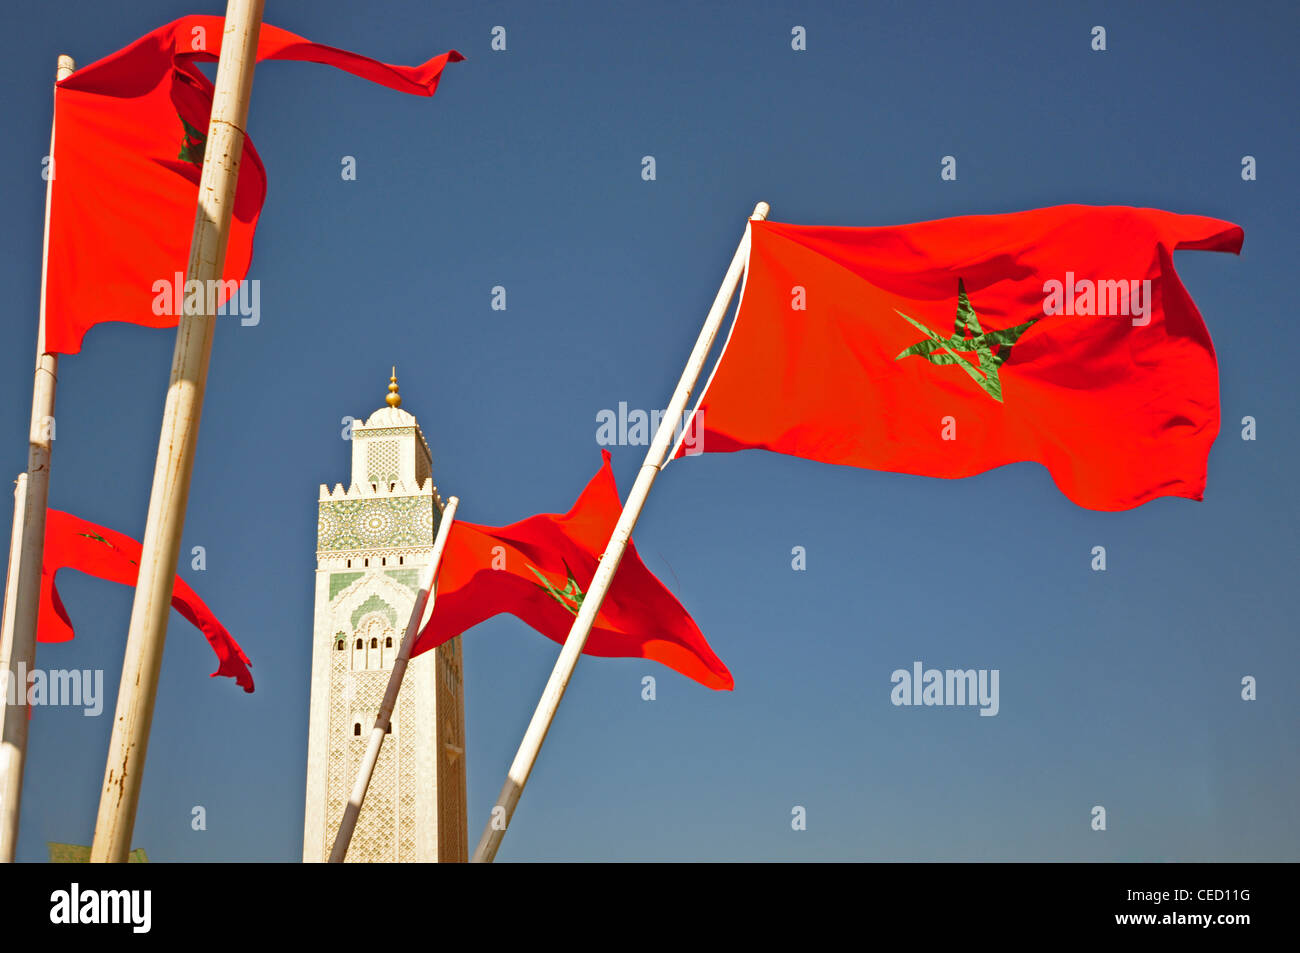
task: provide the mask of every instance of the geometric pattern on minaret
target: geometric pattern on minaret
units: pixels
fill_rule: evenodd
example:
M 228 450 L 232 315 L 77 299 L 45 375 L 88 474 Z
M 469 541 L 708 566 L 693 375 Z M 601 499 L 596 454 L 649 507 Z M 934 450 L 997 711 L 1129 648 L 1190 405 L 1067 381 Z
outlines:
M 320 487 L 303 856 L 305 862 L 327 860 L 418 591 L 420 571 L 428 566 L 444 503 L 432 481 L 432 457 L 416 417 L 401 409 L 394 370 L 386 405 L 351 430 L 352 474 L 350 486 Z M 462 861 L 468 860 L 464 708 L 461 644 L 458 637 L 410 661 L 346 859 L 350 862 Z

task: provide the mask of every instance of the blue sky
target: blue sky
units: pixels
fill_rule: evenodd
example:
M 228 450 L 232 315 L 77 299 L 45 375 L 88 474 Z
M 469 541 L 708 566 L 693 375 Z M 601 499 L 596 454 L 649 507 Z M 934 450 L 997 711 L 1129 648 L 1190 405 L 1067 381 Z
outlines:
M 255 695 L 206 676 L 215 666 L 204 640 L 173 613 L 135 840 L 154 860 L 293 861 L 301 856 L 317 487 L 348 479 L 340 419 L 381 407 L 391 364 L 432 448 L 437 485 L 462 497 L 461 517 L 490 525 L 566 509 L 599 464 L 595 417 L 602 408 L 664 406 L 755 201 L 770 201 L 776 221 L 870 226 L 1069 203 L 1128 204 L 1222 217 L 1246 229 L 1244 254 L 1179 253 L 1178 272 L 1203 312 L 1219 354 L 1223 431 L 1212 452 L 1204 503 L 1166 498 L 1122 514 L 1074 507 L 1037 464 L 1017 464 L 958 482 L 834 467 L 760 452 L 706 456 L 667 468 L 635 534 L 643 559 L 681 599 L 736 678 L 735 693 L 713 693 L 647 661 L 583 659 L 499 855 L 499 860 L 1300 860 L 1295 624 L 1297 393 L 1289 337 L 1294 309 L 1296 12 L 1287 4 L 921 4 L 267 3 L 266 22 L 388 62 L 417 63 L 452 46 L 464 53 L 432 100 L 402 95 L 319 65 L 271 62 L 257 68 L 249 124 L 270 182 L 250 276 L 262 281 L 260 325 L 226 319 L 217 332 L 183 548 L 206 547 L 207 571 L 182 570 L 254 659 Z M 0 274 L 11 293 L 1 381 L 0 473 L 25 467 L 52 74 L 61 51 L 85 65 L 183 13 L 222 13 L 223 4 L 53 2 L 27 6 L 0 40 L 6 93 Z M 143 528 L 174 333 L 107 324 L 61 365 L 51 504 L 139 537 Z M 477 627 L 464 638 L 471 841 L 481 828 L 559 649 L 509 616 Z M 98 719 L 74 709 L 40 709 L 33 721 L 19 859 L 44 860 L 46 841 L 90 842 L 111 722 L 112 696 Z M 38 650 L 42 668 L 100 668 L 114 697 L 131 603 L 130 589 L 68 572 L 60 582 L 78 639 Z M 999 669 L 1000 713 L 890 705 L 890 674 L 920 659 L 927 667 Z M 645 450 L 618 447 L 613 464 L 625 493 Z M 942 156 L 957 157 L 957 181 L 940 181 Z M 1107 547 L 1107 572 L 1090 571 L 1093 546 Z M 206 807 L 207 831 L 190 830 L 192 806 Z M 1242 156 L 1256 156 L 1258 180 L 1241 180 Z M 1244 415 L 1257 418 L 1258 440 L 1239 439 Z M 641 700 L 644 674 L 657 676 L 657 701 Z M 1240 699 L 1244 675 L 1258 678 L 1258 700 Z M 1107 28 L 1107 50 L 1090 50 L 1092 26 Z M 1090 829 L 1093 805 L 1107 808 L 1107 831 Z M 507 51 L 490 50 L 493 26 L 506 27 Z M 342 156 L 357 157 L 356 181 L 340 178 Z M 791 547 L 806 547 L 807 570 L 791 570 Z M 807 51 L 791 50 L 793 26 L 807 28 Z M 641 179 L 642 156 L 656 156 L 657 180 Z M 490 309 L 495 285 L 507 288 L 507 311 Z M 807 831 L 791 830 L 793 807 L 807 809 Z

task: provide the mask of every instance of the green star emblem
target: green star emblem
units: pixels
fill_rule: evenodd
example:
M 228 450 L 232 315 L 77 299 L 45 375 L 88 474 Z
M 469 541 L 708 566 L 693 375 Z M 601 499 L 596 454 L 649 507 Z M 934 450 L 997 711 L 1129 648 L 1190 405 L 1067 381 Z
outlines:
M 563 590 L 559 589 L 553 584 L 540 572 L 530 565 L 526 567 L 541 581 L 537 586 L 562 605 L 568 612 L 576 617 L 586 595 L 578 585 L 572 571 L 565 562 L 567 577 L 567 585 Z
M 179 117 L 184 129 L 184 134 L 178 159 L 189 162 L 201 168 L 203 162 L 206 142 L 206 134 L 190 124 L 183 117 Z
M 120 551 L 115 545 L 110 542 L 100 534 L 96 533 L 77 533 L 77 535 L 87 538 L 100 543 L 115 551 Z M 133 565 L 139 565 L 135 560 L 127 559 Z
M 998 402 L 1003 402 L 999 369 L 1010 356 L 1012 348 L 1021 335 L 1041 319 L 1036 318 L 1015 327 L 995 332 L 984 332 L 977 316 L 969 301 L 963 281 L 958 279 L 958 303 L 953 336 L 943 338 L 923 324 L 896 310 L 898 314 L 920 331 L 927 335 L 927 339 L 905 349 L 897 355 L 896 360 L 915 355 L 923 356 L 933 365 L 959 365 L 986 393 Z M 978 356 L 978 366 L 964 355 L 972 351 Z

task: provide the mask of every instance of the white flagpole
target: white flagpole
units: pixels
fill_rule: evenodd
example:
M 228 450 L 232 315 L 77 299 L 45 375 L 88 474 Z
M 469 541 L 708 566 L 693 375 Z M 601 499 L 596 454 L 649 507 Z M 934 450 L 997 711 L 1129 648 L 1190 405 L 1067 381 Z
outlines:
M 134 825 L 155 702 L 216 321 L 206 301 L 195 309 L 191 300 L 211 295 L 187 296 L 185 311 L 180 319 L 162 425 L 120 685 L 91 854 L 92 862 L 127 862 Z M 205 288 L 222 278 L 248 111 L 264 0 L 228 0 L 186 278 Z
M 512 764 L 488 822 L 471 860 L 475 863 L 493 861 L 565 691 L 652 486 L 667 457 L 673 438 L 746 266 L 751 235 L 747 226 L 634 484 L 623 509 Z M 759 202 L 752 213 L 751 220 L 764 220 L 771 209 L 766 202 Z
M 22 546 L 22 529 L 25 515 L 27 476 L 25 472 L 19 474 L 15 481 L 14 496 L 14 511 L 3 610 L 3 627 L 0 631 L 0 696 L 0 727 L 8 712 L 10 681 L 14 692 L 26 692 L 25 673 L 20 673 L 21 678 L 9 678 L 10 664 L 13 653 L 15 620 L 14 615 Z M 4 798 L 6 779 L 9 771 L 8 758 L 0 754 L 0 799 Z M 8 823 L 8 801 L 0 802 L 0 816 Z M 27 712 L 16 705 L 14 716 L 26 718 Z
M 411 614 L 365 751 L 329 857 L 329 863 L 341 863 L 345 859 L 378 757 L 390 724 L 407 665 L 429 603 L 436 600 L 435 587 L 443 552 L 458 506 L 458 497 L 452 496 L 448 500 L 442 514 L 429 565 L 424 572 Z
M 53 163 L 55 129 L 52 121 L 49 176 L 47 186 L 42 252 L 41 285 L 29 444 L 26 498 L 12 610 L 12 641 L 7 670 L 0 678 L 30 673 L 35 663 L 36 632 L 53 432 L 58 355 L 45 353 L 46 293 L 52 191 L 57 171 Z M 13 708 L 13 717 L 5 717 L 0 752 L 0 862 L 12 862 L 15 854 L 23 777 L 29 730 L 25 682 L 16 691 L 16 698 L 7 700 L 6 708 Z M 76 64 L 70 56 L 60 55 L 57 60 L 56 82 L 72 74 Z
M 24 471 L 16 477 L 14 491 L 14 511 L 3 608 L 3 628 L 0 632 L 0 678 L 4 677 L 3 673 L 7 672 L 13 649 L 14 622 L 13 613 L 17 592 L 17 579 L 20 562 L 27 484 L 27 475 Z M 4 710 L 0 707 L 0 719 Z

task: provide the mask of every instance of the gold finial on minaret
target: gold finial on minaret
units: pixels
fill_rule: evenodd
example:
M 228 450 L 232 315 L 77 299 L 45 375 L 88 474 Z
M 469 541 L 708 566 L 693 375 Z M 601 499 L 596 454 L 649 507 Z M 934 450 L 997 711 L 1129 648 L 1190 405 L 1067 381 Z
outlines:
M 401 397 L 398 391 L 399 390 L 395 373 L 395 365 L 392 370 L 392 374 L 388 388 L 389 393 L 386 397 L 386 403 L 391 407 L 398 408 L 401 404 Z

